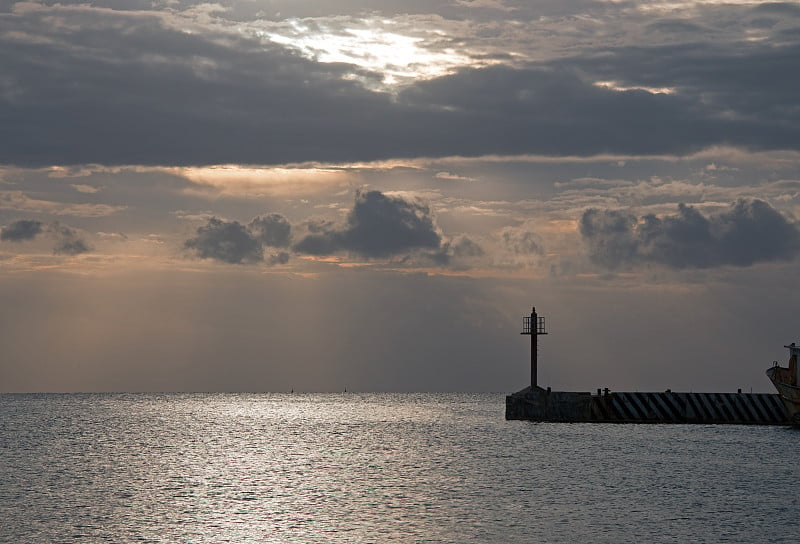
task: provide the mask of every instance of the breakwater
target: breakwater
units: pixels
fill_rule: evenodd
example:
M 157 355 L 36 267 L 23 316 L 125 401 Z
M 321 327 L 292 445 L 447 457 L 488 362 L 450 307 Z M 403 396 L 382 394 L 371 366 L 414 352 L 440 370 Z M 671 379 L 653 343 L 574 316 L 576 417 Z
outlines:
M 788 425 L 789 421 L 783 404 L 777 394 L 753 393 L 679 393 L 669 391 L 661 392 L 622 392 L 598 391 L 597 395 L 589 392 L 559 392 L 539 387 L 529 387 L 506 397 L 506 419 L 552 422 L 711 424 Z

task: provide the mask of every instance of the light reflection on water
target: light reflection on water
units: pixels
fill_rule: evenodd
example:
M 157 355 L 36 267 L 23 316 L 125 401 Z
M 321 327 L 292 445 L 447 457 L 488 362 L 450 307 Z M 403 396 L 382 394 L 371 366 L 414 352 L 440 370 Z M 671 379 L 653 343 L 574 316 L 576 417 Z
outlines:
M 215 394 L 119 395 L 0 395 L 0 542 L 121 542 L 430 543 L 771 541 L 797 542 L 799 520 L 800 432 L 778 427 L 542 424 L 504 421 L 504 395 L 394 394 L 287 395 Z

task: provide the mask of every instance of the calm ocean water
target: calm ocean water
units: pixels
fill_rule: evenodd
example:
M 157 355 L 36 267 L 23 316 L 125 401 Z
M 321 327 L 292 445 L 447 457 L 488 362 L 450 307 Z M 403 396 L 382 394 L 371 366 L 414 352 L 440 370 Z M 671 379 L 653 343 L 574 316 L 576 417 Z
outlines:
M 107 542 L 224 543 L 419 543 L 646 542 L 800 542 L 800 432 L 780 427 L 545 424 L 504 421 L 504 395 L 418 394 L 193 394 L 35 395 L 0 395 L 0 542 L 19 543 Z

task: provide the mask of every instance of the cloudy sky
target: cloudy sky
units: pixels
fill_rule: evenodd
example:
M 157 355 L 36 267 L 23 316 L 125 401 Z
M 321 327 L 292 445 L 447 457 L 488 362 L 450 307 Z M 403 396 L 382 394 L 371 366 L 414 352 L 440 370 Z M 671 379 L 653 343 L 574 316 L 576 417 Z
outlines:
M 183 0 L 0 1 L 0 391 L 515 391 L 527 385 L 529 342 L 518 333 L 532 304 L 546 317 L 550 334 L 540 341 L 540 383 L 560 389 L 771 391 L 764 369 L 785 357 L 783 345 L 800 339 L 800 120 L 800 4 L 737 1 L 513 0 L 242 0 L 201 3 Z

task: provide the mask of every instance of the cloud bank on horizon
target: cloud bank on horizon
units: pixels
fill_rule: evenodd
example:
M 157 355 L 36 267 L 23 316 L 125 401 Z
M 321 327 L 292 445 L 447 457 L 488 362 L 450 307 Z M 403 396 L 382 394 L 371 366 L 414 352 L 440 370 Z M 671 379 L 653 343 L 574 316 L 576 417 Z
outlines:
M 0 270 L 0 293 L 83 292 L 98 307 L 117 296 L 100 336 L 74 329 L 75 299 L 52 307 L 50 339 L 70 361 L 108 359 L 129 341 L 130 320 L 152 312 L 160 297 L 178 305 L 166 322 L 158 360 L 197 358 L 208 387 L 226 374 L 222 360 L 240 361 L 228 388 L 244 387 L 261 375 L 248 365 L 263 348 L 261 335 L 247 332 L 257 317 L 237 310 L 251 303 L 245 292 L 264 291 L 276 335 L 268 351 L 284 362 L 312 356 L 293 339 L 304 326 L 289 327 L 301 307 L 318 307 L 339 332 L 314 359 L 330 358 L 332 370 L 346 367 L 369 388 L 412 389 L 444 375 L 426 373 L 425 359 L 451 360 L 452 334 L 488 335 L 486 348 L 472 345 L 459 355 L 470 362 L 460 387 L 505 389 L 514 365 L 504 366 L 497 380 L 476 358 L 510 352 L 499 344 L 528 298 L 544 299 L 585 315 L 608 307 L 610 292 L 622 297 L 617 314 L 636 307 L 643 318 L 632 324 L 643 346 L 665 300 L 639 305 L 660 290 L 682 297 L 706 336 L 719 335 L 735 298 L 753 292 L 736 310 L 774 300 L 793 301 L 800 246 L 800 75 L 800 4 L 793 2 L 432 1 L 240 2 L 65 1 L 0 2 Z M 390 362 L 373 371 L 367 362 L 412 348 L 375 328 L 368 341 L 345 325 L 372 320 L 379 300 L 396 311 L 395 331 L 412 321 L 422 382 L 409 379 Z M 2 370 L 11 388 L 40 387 L 43 347 L 29 339 L 41 319 L 30 312 L 28 326 L 7 339 L 19 364 Z M 791 331 L 791 318 L 775 311 L 754 325 L 765 342 L 780 344 Z M 162 382 L 121 382 L 118 387 L 181 388 L 180 373 L 172 366 Z M 148 275 L 178 286 L 154 298 L 142 295 Z M 621 361 L 633 385 L 646 382 L 631 362 L 645 357 L 633 348 Z M 450 333 L 438 308 L 467 317 Z M 599 328 L 590 334 L 593 345 L 610 345 L 614 332 Z M 285 369 L 273 375 L 275 389 L 299 379 Z M 765 276 L 778 295 L 767 296 L 759 290 Z M 68 348 L 73 338 L 82 338 L 79 350 Z M 565 310 L 564 321 L 582 321 Z M 120 316 L 129 301 L 135 310 Z

